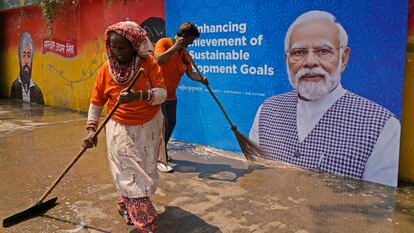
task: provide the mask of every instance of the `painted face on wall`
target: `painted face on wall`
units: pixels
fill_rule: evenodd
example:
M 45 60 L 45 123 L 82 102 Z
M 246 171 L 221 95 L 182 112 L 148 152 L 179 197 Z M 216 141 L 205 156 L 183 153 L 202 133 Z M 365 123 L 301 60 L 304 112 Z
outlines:
M 30 79 L 32 66 L 32 52 L 31 48 L 29 44 L 26 44 L 21 52 L 20 57 L 20 62 L 21 74 L 22 78 L 27 79 L 25 80 Z
M 302 23 L 296 26 L 291 33 L 289 43 L 289 48 L 286 54 L 286 61 L 289 79 L 292 85 L 298 92 L 301 97 L 307 100 L 315 100 L 320 98 L 329 93 L 338 86 L 341 78 L 341 74 L 345 67 L 348 60 L 349 52 L 349 48 L 344 48 L 341 53 L 339 34 L 339 29 L 331 22 L 327 20 L 320 20 L 316 21 Z
M 130 42 L 125 38 L 114 32 L 111 32 L 109 37 L 109 41 L 110 47 L 114 56 L 118 61 L 121 64 L 129 64 L 132 59 L 134 55 L 134 51 L 135 51 Z

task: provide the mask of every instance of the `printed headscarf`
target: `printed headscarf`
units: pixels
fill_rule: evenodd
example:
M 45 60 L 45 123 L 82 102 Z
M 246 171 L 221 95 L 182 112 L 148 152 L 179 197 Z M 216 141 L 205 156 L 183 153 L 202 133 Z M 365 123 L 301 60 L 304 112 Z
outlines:
M 109 64 L 110 72 L 113 79 L 116 83 L 120 84 L 124 84 L 128 82 L 132 77 L 135 71 L 139 67 L 140 57 L 145 57 L 152 53 L 153 47 L 146 35 L 147 35 L 146 31 L 140 27 L 137 23 L 130 21 L 122 21 L 124 22 L 119 22 L 108 27 L 105 32 L 105 37 L 106 47 Z M 128 70 L 124 70 L 118 62 L 115 55 L 114 55 L 110 46 L 109 40 L 109 36 L 110 32 L 115 32 L 129 41 L 134 49 L 137 51 L 137 56 L 133 58 L 127 69 Z

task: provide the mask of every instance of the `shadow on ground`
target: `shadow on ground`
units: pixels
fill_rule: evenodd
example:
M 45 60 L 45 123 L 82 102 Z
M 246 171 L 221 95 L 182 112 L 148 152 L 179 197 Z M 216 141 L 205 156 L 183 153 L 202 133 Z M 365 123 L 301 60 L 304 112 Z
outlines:
M 174 172 L 179 173 L 199 173 L 198 177 L 203 179 L 232 182 L 237 182 L 239 178 L 251 173 L 255 170 L 260 169 L 269 169 L 264 166 L 256 164 L 249 164 L 247 168 L 238 168 L 231 165 L 232 164 L 206 163 L 197 162 L 186 160 L 178 160 L 174 159 L 173 163 L 175 163 Z

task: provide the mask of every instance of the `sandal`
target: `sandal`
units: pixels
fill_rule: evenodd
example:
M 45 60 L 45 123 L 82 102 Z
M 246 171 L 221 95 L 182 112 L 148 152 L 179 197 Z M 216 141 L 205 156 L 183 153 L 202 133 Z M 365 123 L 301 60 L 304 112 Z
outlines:
M 122 216 L 124 220 L 127 225 L 133 225 L 133 224 L 130 218 L 126 209 L 125 208 L 125 207 L 118 206 L 118 213 Z
M 157 163 L 157 167 L 160 172 L 168 173 L 172 173 L 174 170 L 174 168 L 165 163 L 158 161 Z

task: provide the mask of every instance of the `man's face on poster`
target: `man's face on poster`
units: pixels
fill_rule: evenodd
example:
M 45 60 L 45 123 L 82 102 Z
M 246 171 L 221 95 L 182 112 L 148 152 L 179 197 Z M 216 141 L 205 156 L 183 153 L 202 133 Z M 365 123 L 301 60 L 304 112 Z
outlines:
M 29 80 L 31 76 L 32 54 L 31 48 L 29 44 L 26 44 L 21 52 L 20 57 L 20 74 L 23 79 L 28 80 Z
M 339 30 L 335 24 L 327 20 L 319 20 L 311 22 L 305 22 L 297 25 L 291 33 L 290 37 L 288 50 L 286 54 L 287 68 L 290 82 L 302 98 L 309 100 L 315 100 L 324 96 L 330 92 L 339 84 L 341 77 L 341 73 L 345 66 L 348 57 L 342 59 L 343 55 L 349 56 L 349 48 L 344 49 L 344 53 L 341 53 L 339 34 Z

